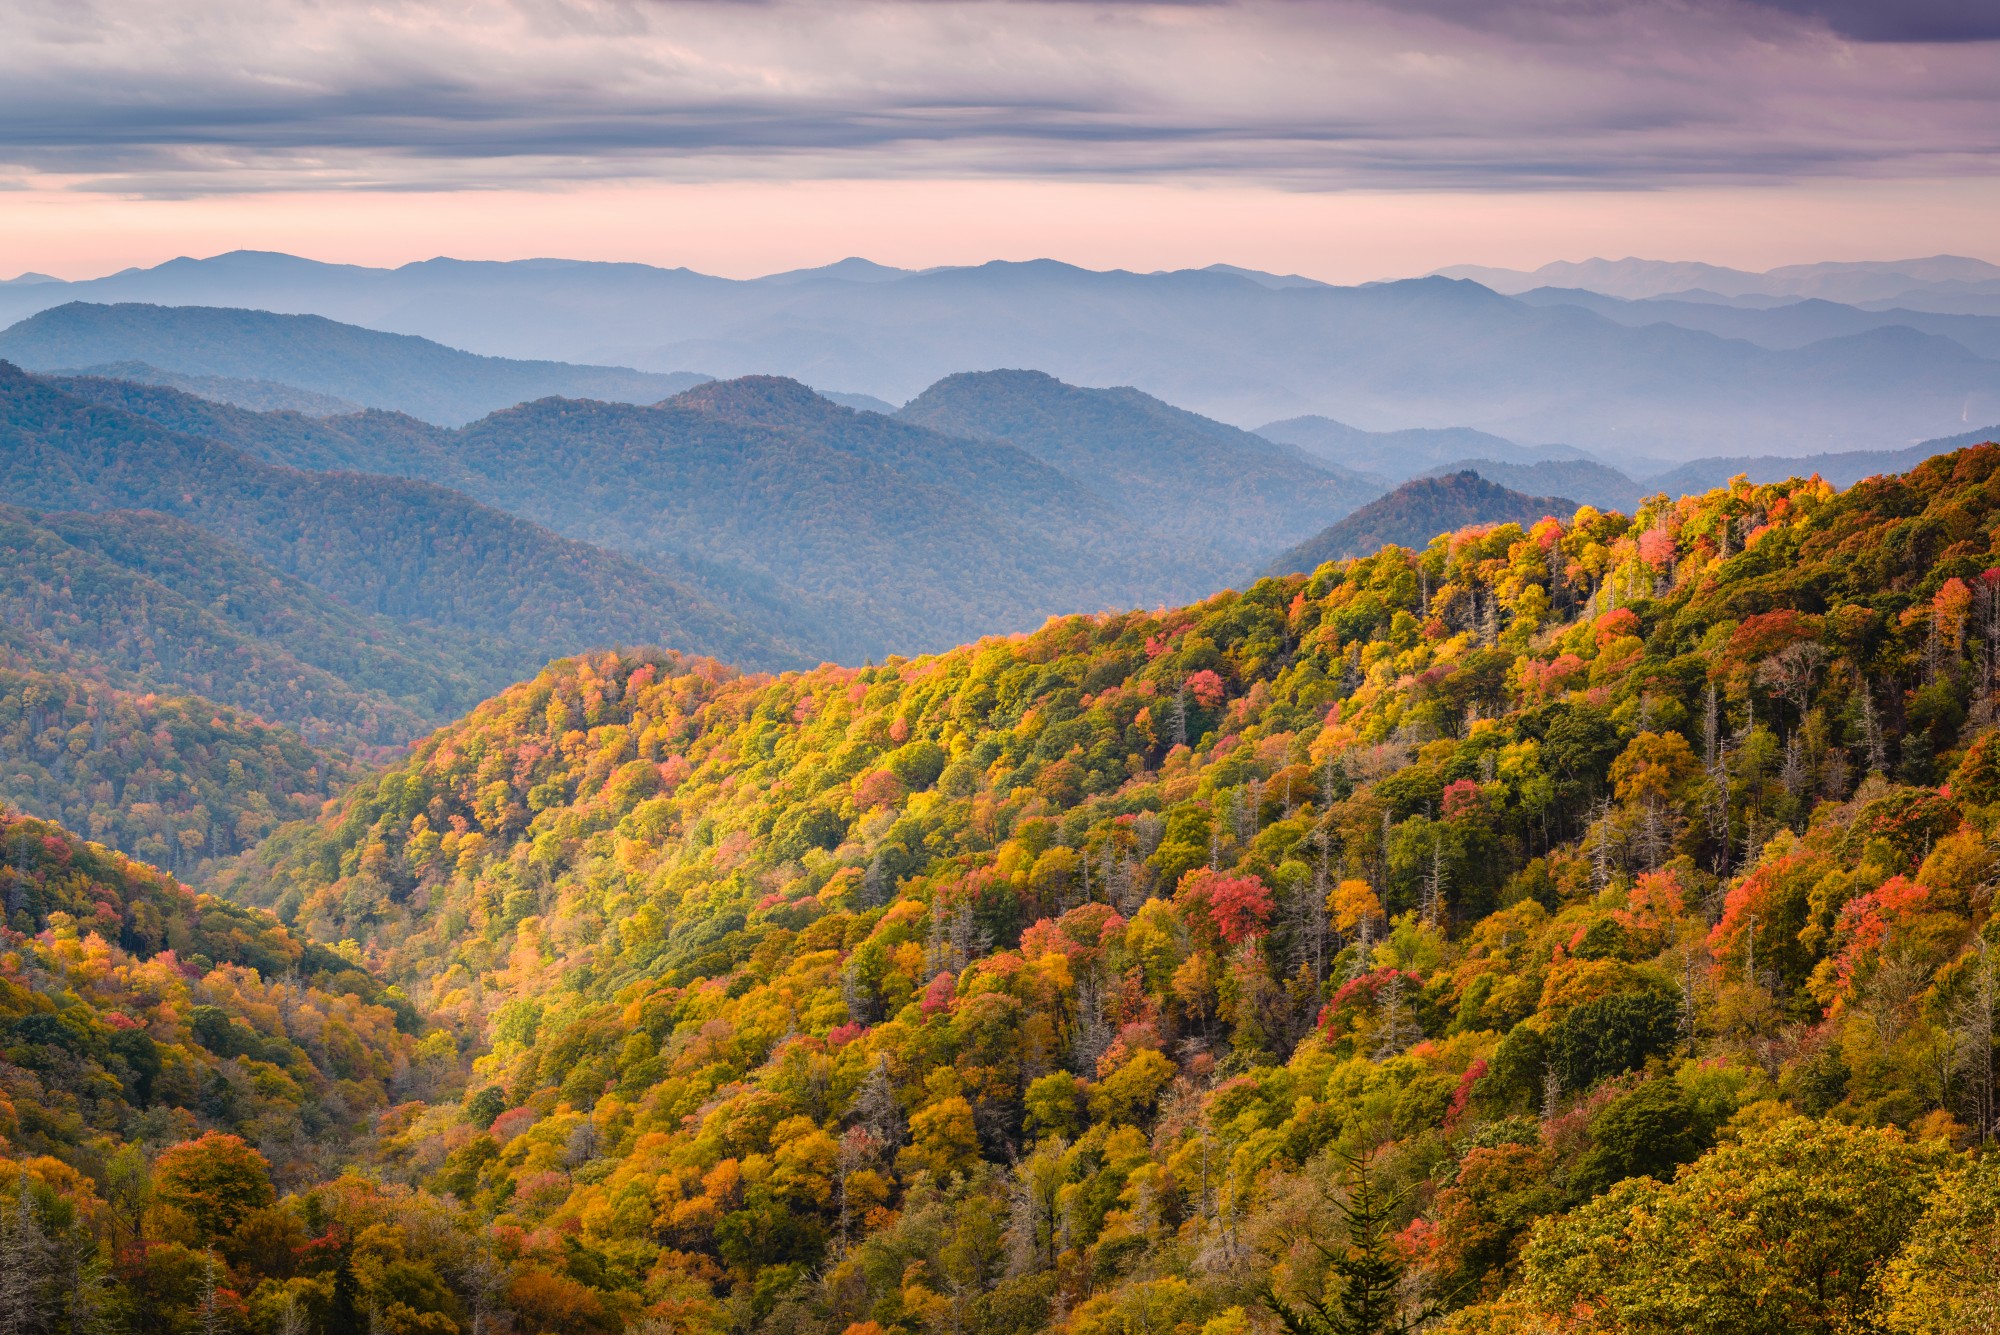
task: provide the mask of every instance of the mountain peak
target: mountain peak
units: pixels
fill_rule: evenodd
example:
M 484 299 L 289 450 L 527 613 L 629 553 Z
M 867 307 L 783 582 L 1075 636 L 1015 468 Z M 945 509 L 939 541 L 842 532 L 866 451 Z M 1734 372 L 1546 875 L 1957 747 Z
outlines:
M 1515 522 L 1527 527 L 1547 515 L 1567 516 L 1576 512 L 1578 504 L 1565 498 L 1526 495 L 1490 482 L 1469 468 L 1449 474 L 1416 478 L 1360 508 L 1312 538 L 1280 555 L 1267 569 L 1266 574 L 1310 573 L 1327 561 L 1363 555 L 1392 544 L 1416 550 L 1424 549 L 1434 537 L 1473 525 Z
M 727 380 L 710 381 L 664 400 L 662 405 L 691 409 L 737 423 L 777 427 L 797 424 L 853 411 L 832 402 L 798 380 L 778 375 L 750 375 Z

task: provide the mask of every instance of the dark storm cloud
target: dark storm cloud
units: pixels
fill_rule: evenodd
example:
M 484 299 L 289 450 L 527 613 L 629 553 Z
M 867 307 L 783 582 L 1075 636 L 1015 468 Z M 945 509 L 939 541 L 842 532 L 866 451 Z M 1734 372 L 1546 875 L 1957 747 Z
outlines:
M 1391 6 L 1282 0 L 1243 4 L 967 3 L 664 3 L 658 0 L 183 1 L 174 5 L 0 0 L 0 159 L 28 177 L 63 176 L 86 188 L 172 194 L 292 188 L 472 188 L 554 178 L 965 175 L 1236 178 L 1308 188 L 1525 188 L 1989 172 L 2000 149 L 1992 48 L 1972 42 L 1989 16 L 1975 6 L 1916 0 L 1887 17 L 1862 0 L 1423 0 Z
M 1844 36 L 1867 42 L 1979 42 L 2000 40 L 2000 4 L 1992 0 L 1758 0 L 1772 8 L 1825 21 L 1832 30 Z

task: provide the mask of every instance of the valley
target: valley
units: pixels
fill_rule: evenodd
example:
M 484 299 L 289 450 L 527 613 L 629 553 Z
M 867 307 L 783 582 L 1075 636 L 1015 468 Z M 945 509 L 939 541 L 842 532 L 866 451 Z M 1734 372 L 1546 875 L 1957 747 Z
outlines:
M 0 1196 L 0 1251 L 16 1269 L 0 1308 L 49 1331 L 975 1335 L 1327 1335 L 1364 1274 L 1439 1332 L 1797 1330 L 1857 1312 L 1868 1329 L 1925 1330 L 1989 1292 L 1995 1085 L 1993 868 L 2000 760 L 2000 447 L 1978 432 L 1892 451 L 1612 462 L 1466 428 L 1368 432 L 1311 414 L 1249 432 L 1147 395 L 1018 369 L 951 373 L 898 407 L 763 374 L 587 393 L 600 368 L 534 369 L 558 392 L 462 414 L 438 395 L 527 382 L 322 320 L 302 333 L 365 361 L 315 377 L 266 357 L 229 311 L 111 322 L 62 306 L 79 365 L 0 372 Z

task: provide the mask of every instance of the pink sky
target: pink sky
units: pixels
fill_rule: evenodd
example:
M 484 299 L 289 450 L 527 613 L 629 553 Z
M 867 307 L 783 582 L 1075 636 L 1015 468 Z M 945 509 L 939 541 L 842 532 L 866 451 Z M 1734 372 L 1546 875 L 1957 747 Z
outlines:
M 1458 262 L 1533 267 L 1549 260 L 1632 254 L 1761 268 L 1792 262 L 1964 253 L 2000 261 L 1993 222 L 2000 199 L 2000 19 L 1989 0 L 1283 0 L 1164 5 L 1079 0 L 768 0 L 757 5 L 646 0 L 212 0 L 100 0 L 91 6 L 0 0 L 0 275 L 29 269 L 71 278 L 245 247 L 380 265 L 431 257 L 633 259 L 743 277 L 857 254 L 906 267 L 1047 256 L 1093 267 L 1161 268 L 1227 262 L 1342 281 L 1407 275 Z
M 1302 193 L 1239 185 L 990 181 L 595 184 L 557 190 L 228 196 L 187 200 L 113 200 L 49 192 L 0 194 L 0 268 L 78 278 L 240 248 L 281 250 L 329 261 L 389 266 L 443 254 L 480 260 L 536 256 L 639 261 L 743 278 L 858 255 L 905 268 L 1046 256 L 1096 268 L 1159 269 L 1227 262 L 1343 283 L 1409 275 L 1460 262 L 1531 268 L 1550 260 L 1633 254 L 1763 269 L 1786 263 L 1955 253 L 2000 260 L 1993 219 L 2000 214 L 2000 187 L 1989 181 L 1533 194 Z

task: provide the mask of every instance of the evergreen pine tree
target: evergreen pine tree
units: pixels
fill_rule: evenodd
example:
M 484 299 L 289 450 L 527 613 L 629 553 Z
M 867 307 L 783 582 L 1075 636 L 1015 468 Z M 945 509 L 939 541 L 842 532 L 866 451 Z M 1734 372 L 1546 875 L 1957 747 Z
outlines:
M 1372 1182 L 1366 1157 L 1347 1156 L 1346 1193 L 1333 1204 L 1345 1234 L 1342 1245 L 1330 1246 L 1314 1237 L 1304 1239 L 1327 1261 L 1327 1280 L 1323 1294 L 1317 1299 L 1287 1300 L 1266 1280 L 1259 1296 L 1289 1335 L 1405 1335 L 1436 1313 L 1430 1305 L 1411 1311 L 1403 1293 L 1404 1266 L 1391 1245 L 1395 1214 L 1408 1192 L 1384 1195 Z

